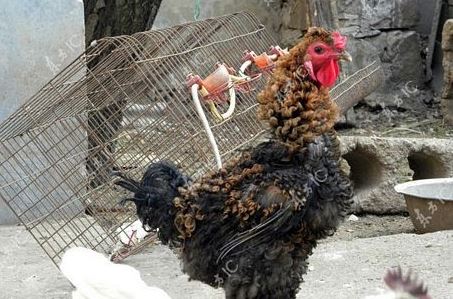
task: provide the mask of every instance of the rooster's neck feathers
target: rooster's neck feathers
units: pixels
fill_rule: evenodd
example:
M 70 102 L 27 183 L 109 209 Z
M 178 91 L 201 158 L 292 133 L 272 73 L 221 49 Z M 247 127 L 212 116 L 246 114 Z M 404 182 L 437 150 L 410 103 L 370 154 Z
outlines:
M 272 76 L 264 90 L 258 95 L 259 106 L 259 118 L 269 122 L 274 138 L 286 144 L 291 148 L 298 148 L 317 137 L 332 129 L 338 116 L 337 108 L 330 98 L 328 88 L 321 85 L 313 79 L 306 65 L 306 53 L 309 46 L 318 40 L 328 44 L 342 46 L 341 40 L 335 39 L 332 33 L 321 28 L 311 28 L 300 43 L 291 49 L 289 54 L 280 59 Z

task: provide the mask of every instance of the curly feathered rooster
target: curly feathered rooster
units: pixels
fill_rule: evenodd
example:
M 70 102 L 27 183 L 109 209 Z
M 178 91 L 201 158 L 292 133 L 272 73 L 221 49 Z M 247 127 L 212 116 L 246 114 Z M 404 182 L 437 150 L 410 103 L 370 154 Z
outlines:
M 346 38 L 336 32 L 332 32 L 319 28 L 311 28 L 302 41 L 278 61 L 276 68 L 264 91 L 258 97 L 260 118 L 268 122 L 271 128 L 272 138 L 226 164 L 222 170 L 210 173 L 193 183 L 169 162 L 159 162 L 149 166 L 140 183 L 124 176 L 115 183 L 135 193 L 133 198 L 125 199 L 135 203 L 140 220 L 150 229 L 159 229 L 159 237 L 163 243 L 180 248 L 184 271 L 193 279 L 224 288 L 227 298 L 295 298 L 307 266 L 307 260 L 318 240 L 332 234 L 346 214 L 351 203 L 352 191 L 349 178 L 341 171 L 339 145 L 333 128 L 337 115 L 337 108 L 329 96 L 329 89 L 335 82 L 339 74 L 338 60 L 351 58 L 345 51 Z

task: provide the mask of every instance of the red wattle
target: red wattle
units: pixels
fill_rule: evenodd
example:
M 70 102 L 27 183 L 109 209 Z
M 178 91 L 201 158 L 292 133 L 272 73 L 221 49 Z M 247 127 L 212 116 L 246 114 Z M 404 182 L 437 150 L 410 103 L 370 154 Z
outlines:
M 332 59 L 321 66 L 319 70 L 316 73 L 316 77 L 319 83 L 323 86 L 330 87 L 334 85 L 338 77 L 339 73 L 339 68 L 338 63 L 336 60 Z

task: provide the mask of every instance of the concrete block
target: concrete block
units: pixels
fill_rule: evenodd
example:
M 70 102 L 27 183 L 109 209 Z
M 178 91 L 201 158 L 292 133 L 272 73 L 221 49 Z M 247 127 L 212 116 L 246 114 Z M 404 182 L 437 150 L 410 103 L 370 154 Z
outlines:
M 343 158 L 348 162 L 350 175 L 355 187 L 354 205 L 353 213 L 365 213 L 382 214 L 406 212 L 406 205 L 402 195 L 397 194 L 393 188 L 396 184 L 416 179 L 440 178 L 453 176 L 453 153 L 451 149 L 453 145 L 453 140 L 428 138 L 387 138 L 375 137 L 341 136 Z

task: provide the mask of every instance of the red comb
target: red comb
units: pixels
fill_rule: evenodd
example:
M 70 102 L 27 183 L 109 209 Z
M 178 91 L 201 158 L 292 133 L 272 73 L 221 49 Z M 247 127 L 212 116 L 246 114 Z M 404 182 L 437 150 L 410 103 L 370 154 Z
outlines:
M 342 51 L 345 50 L 347 42 L 347 37 L 342 35 L 341 34 L 341 33 L 336 31 L 332 33 L 332 37 L 334 42 L 334 46 L 338 51 Z

